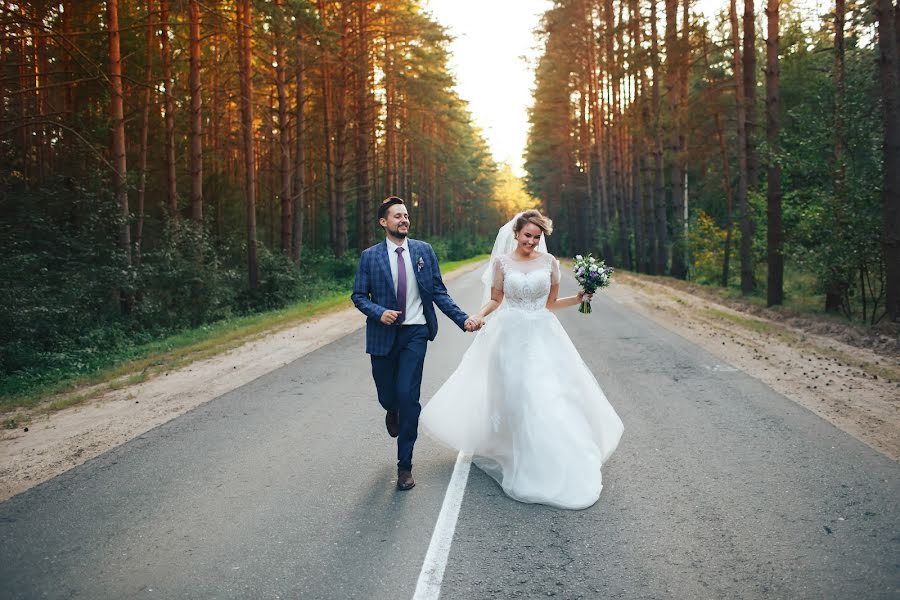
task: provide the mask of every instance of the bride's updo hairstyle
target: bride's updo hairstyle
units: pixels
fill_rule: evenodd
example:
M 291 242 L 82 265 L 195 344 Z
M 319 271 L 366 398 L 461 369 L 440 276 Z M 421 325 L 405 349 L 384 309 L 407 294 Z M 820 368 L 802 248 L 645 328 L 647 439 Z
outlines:
M 513 231 L 516 235 L 525 226 L 530 223 L 535 225 L 546 235 L 552 234 L 553 229 L 552 220 L 543 215 L 537 209 L 531 209 L 525 211 L 519 215 L 513 225 Z

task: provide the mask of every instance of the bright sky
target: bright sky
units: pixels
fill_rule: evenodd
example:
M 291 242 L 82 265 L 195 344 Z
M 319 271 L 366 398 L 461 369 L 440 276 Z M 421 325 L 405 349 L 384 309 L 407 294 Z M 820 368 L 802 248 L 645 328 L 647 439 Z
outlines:
M 517 175 L 524 176 L 523 157 L 528 131 L 527 109 L 531 104 L 531 93 L 534 81 L 533 66 L 540 54 L 533 32 L 543 14 L 552 4 L 549 0 L 427 0 L 425 7 L 456 39 L 451 45 L 452 56 L 450 65 L 456 76 L 458 94 L 468 102 L 476 124 L 483 130 L 495 159 L 499 162 L 509 162 Z
M 531 106 L 535 64 L 541 53 L 533 33 L 545 11 L 552 6 L 551 0 L 425 0 L 424 6 L 455 38 L 450 47 L 452 54 L 450 65 L 456 76 L 458 94 L 468 102 L 476 124 L 482 129 L 496 161 L 510 163 L 517 175 L 524 176 L 524 153 L 528 130 L 527 110 Z M 710 17 L 727 5 L 727 0 L 697 0 L 694 8 Z M 798 0 L 814 20 L 825 0 Z M 757 12 L 762 13 L 762 3 L 757 1 Z M 743 12 L 743 2 L 738 2 L 738 11 Z M 761 36 L 766 35 L 763 30 L 756 33 Z

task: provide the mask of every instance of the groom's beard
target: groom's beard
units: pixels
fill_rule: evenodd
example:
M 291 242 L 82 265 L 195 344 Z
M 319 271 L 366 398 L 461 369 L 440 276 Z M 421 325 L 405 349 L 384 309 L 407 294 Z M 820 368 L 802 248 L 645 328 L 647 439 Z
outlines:
M 394 237 L 402 239 L 408 237 L 408 226 L 406 231 L 402 231 L 399 229 L 394 229 L 388 228 L 388 232 Z

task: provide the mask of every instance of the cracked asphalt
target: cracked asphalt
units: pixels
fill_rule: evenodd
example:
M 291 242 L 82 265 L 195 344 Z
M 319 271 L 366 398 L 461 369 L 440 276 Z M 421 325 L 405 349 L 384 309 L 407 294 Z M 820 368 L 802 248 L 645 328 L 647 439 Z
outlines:
M 595 507 L 575 512 L 513 502 L 477 467 L 471 471 L 443 581 L 442 598 L 900 598 L 900 467 L 842 431 L 694 345 L 600 295 L 589 317 L 571 309 L 558 315 L 626 425 L 621 444 L 604 469 L 604 491 Z M 394 442 L 385 435 L 360 331 L 208 403 L 58 477 L 0 504 L 0 598 L 411 598 L 456 457 L 425 437 L 417 443 L 414 472 L 419 485 L 409 493 L 395 492 Z M 471 339 L 443 319 L 438 340 L 429 347 L 422 396 L 427 399 L 450 373 Z M 451 283 L 451 293 L 470 312 L 481 296 L 477 270 Z M 574 283 L 567 279 L 562 293 L 574 293 Z

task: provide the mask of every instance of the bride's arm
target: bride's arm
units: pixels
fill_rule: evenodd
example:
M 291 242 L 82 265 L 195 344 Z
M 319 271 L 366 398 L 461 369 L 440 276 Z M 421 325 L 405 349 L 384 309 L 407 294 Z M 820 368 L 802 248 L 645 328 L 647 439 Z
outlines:
M 557 283 L 552 285 L 546 305 L 547 310 L 555 310 L 579 304 L 585 299 L 589 301 L 592 299 L 593 294 L 586 294 L 583 290 L 579 291 L 577 295 L 562 298 L 558 298 L 559 284 Z
M 559 287 L 561 275 L 559 262 L 553 257 L 551 257 L 551 287 L 546 304 L 547 310 L 555 310 L 579 304 L 584 300 L 590 301 L 592 298 L 592 294 L 587 294 L 581 289 L 577 295 L 563 298 L 558 298 Z
M 498 308 L 502 302 L 504 296 L 503 291 L 492 287 L 491 292 L 491 298 L 481 309 L 476 316 L 483 320 L 488 315 Z

